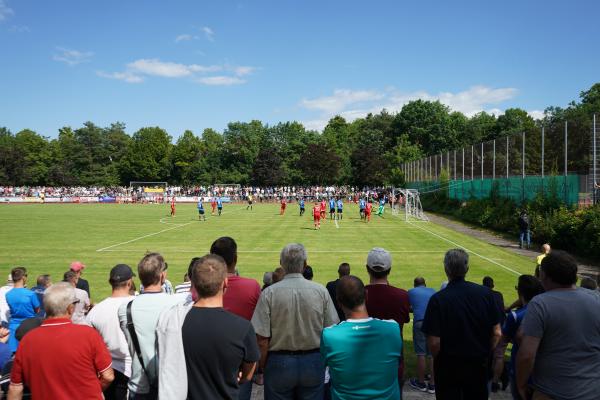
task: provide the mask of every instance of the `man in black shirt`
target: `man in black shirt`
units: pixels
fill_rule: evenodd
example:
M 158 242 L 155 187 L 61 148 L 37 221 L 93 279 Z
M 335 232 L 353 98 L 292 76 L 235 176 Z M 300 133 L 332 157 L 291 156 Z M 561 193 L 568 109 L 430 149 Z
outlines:
M 338 268 L 339 279 L 327 283 L 326 287 L 332 299 L 340 321 L 346 320 L 344 313 L 338 303 L 336 297 L 336 291 L 337 285 L 340 279 L 344 276 L 350 275 L 350 265 L 347 263 L 341 263 Z
M 227 285 L 227 268 L 224 260 L 219 255 L 207 255 L 194 263 L 190 276 L 191 281 L 198 295 L 198 299 L 185 318 L 182 329 L 182 336 L 187 372 L 189 400 L 212 399 L 238 399 L 239 384 L 251 380 L 260 355 L 255 332 L 250 322 L 223 309 L 223 295 Z
M 428 346 L 434 358 L 434 369 L 436 381 L 436 396 L 438 400 L 452 399 L 487 400 L 488 361 L 492 351 L 496 346 L 501 336 L 500 321 L 500 314 L 491 291 L 484 287 L 464 280 L 468 269 L 468 255 L 463 249 L 454 249 L 447 252 L 444 259 L 444 266 L 449 282 L 447 287 L 433 295 L 430 299 L 421 330 L 427 335 Z

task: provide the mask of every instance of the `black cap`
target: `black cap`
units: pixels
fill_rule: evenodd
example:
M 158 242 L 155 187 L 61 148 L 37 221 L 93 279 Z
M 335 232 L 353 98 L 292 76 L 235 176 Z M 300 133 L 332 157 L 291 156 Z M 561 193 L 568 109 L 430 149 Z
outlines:
M 123 264 L 118 264 L 112 268 L 110 272 L 110 276 L 109 281 L 112 283 L 118 283 L 126 281 L 130 279 L 135 276 L 130 266 Z

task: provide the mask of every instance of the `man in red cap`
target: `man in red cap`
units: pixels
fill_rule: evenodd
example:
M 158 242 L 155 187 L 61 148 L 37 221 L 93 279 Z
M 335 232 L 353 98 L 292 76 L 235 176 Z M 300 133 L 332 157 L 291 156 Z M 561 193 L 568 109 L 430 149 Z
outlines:
M 76 273 L 77 275 L 78 280 L 77 281 L 76 288 L 86 291 L 89 297 L 91 298 L 89 285 L 88 281 L 84 279 L 81 277 L 82 271 L 86 266 L 81 262 L 79 261 L 75 261 L 70 264 L 70 270 Z

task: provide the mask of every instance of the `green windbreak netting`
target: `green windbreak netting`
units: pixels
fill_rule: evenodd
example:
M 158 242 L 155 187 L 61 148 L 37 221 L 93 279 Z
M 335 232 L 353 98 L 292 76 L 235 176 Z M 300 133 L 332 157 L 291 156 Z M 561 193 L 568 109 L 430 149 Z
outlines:
M 538 193 L 542 193 L 546 196 L 556 196 L 568 205 L 577 205 L 579 201 L 579 175 L 569 175 L 565 176 L 549 176 L 543 177 L 539 176 L 515 177 L 496 179 L 451 180 L 445 185 L 440 185 L 439 181 L 413 182 L 406 184 L 410 188 L 417 189 L 422 194 L 446 190 L 449 197 L 458 200 L 481 199 L 490 197 L 494 185 L 499 196 L 510 198 L 518 202 L 533 200 Z

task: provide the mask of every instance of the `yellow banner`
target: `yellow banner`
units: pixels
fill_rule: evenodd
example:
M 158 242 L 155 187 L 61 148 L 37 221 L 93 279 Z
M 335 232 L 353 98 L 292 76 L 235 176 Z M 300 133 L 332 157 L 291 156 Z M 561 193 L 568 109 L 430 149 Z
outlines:
M 147 193 L 164 193 L 164 188 L 152 188 L 144 187 L 144 192 Z

